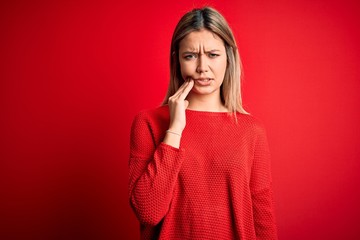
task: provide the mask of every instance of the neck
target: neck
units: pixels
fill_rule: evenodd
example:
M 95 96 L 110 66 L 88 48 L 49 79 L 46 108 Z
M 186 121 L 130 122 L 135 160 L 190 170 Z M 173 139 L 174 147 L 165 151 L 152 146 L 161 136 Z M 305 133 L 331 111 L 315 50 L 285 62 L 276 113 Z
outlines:
M 202 95 L 191 92 L 190 92 L 186 99 L 190 102 L 189 103 L 188 109 L 191 110 L 199 111 L 220 112 L 227 112 L 228 110 L 223 104 L 221 101 L 220 95 L 215 96 L 213 95 Z

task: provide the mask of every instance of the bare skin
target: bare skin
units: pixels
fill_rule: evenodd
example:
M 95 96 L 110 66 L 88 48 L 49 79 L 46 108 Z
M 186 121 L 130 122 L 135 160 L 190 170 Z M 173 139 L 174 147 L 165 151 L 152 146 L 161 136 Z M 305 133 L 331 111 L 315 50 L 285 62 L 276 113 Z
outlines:
M 227 110 L 221 101 L 220 94 L 220 87 L 223 81 L 227 63 L 227 60 L 224 43 L 218 36 L 207 30 L 203 30 L 191 32 L 180 42 L 179 55 L 179 60 L 182 77 L 186 80 L 176 93 L 168 99 L 170 117 L 169 132 L 167 132 L 163 142 L 176 148 L 180 148 L 181 135 L 186 125 L 186 114 L 185 110 L 188 108 L 192 110 L 199 111 L 226 112 Z
M 173 132 L 178 133 L 178 135 L 168 132 L 165 137 L 163 142 L 178 149 L 180 145 L 181 134 L 184 129 L 186 124 L 186 120 L 185 111 L 189 104 L 186 98 L 194 85 L 194 80 L 188 80 L 182 85 L 174 95 L 170 97 L 168 102 L 170 113 L 170 119 L 169 130 Z

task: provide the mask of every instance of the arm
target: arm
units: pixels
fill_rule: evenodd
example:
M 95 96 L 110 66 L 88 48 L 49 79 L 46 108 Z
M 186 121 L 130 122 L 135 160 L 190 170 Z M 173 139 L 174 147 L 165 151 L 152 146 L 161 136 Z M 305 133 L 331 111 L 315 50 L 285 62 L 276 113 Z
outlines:
M 130 203 L 140 222 L 144 224 L 157 225 L 162 219 L 168 211 L 177 178 L 183 159 L 183 150 L 171 146 L 164 143 L 156 146 L 153 140 L 152 133 L 149 124 L 143 116 L 139 115 L 134 119 L 131 131 L 130 156 L 129 165 L 129 193 Z
M 253 164 L 252 168 L 250 184 L 253 207 L 254 220 L 255 224 L 255 228 L 257 239 L 262 239 L 266 240 L 273 239 L 278 239 L 275 219 L 273 199 L 272 186 L 271 172 L 270 165 L 270 154 L 267 140 L 265 131 L 263 127 L 258 126 L 255 131 L 257 136 L 255 144 L 255 148 Z
M 161 221 L 168 211 L 177 179 L 183 160 L 183 151 L 180 147 L 181 134 L 186 124 L 185 110 L 189 104 L 185 99 L 193 86 L 193 81 L 186 81 L 178 90 L 174 95 L 169 98 L 169 109 L 170 117 L 169 132 L 166 133 L 162 143 L 157 146 L 153 139 L 153 132 L 151 128 L 150 123 L 145 121 L 144 117 L 137 116 L 133 123 L 131 133 L 131 146 L 129 166 L 129 191 L 130 203 L 140 222 L 145 224 L 156 225 Z

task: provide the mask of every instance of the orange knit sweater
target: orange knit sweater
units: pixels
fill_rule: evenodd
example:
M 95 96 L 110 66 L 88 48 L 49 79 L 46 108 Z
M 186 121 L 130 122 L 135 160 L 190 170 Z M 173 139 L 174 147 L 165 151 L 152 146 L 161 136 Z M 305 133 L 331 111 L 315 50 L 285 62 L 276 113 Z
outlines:
M 166 240 L 179 239 L 214 239 L 218 240 L 240 239 L 244 240 L 261 239 L 277 239 L 271 186 L 270 157 L 265 132 L 261 124 L 251 116 L 238 113 L 236 122 L 234 116 L 226 113 L 216 112 L 206 112 L 186 110 L 186 126 L 182 134 L 180 150 L 161 142 L 169 125 L 169 113 L 167 105 L 155 109 L 140 112 L 134 119 L 131 131 L 131 136 L 129 168 L 129 193 L 130 203 L 141 225 L 141 239 L 162 239 Z

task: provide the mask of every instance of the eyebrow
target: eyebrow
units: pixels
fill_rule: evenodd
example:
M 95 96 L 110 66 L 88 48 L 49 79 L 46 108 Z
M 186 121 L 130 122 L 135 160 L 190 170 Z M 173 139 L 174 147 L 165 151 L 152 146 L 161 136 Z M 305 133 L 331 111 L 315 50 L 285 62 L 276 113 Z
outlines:
M 183 54 L 189 54 L 200 53 L 198 51 L 192 50 L 194 51 L 189 50 L 182 53 Z M 205 51 L 205 53 L 216 52 L 220 52 L 220 50 L 216 49 L 211 49 L 213 50 Z

